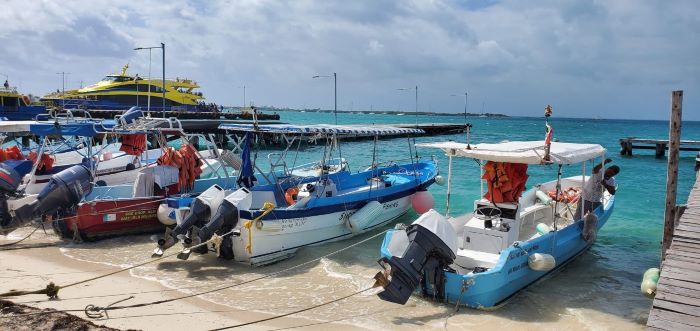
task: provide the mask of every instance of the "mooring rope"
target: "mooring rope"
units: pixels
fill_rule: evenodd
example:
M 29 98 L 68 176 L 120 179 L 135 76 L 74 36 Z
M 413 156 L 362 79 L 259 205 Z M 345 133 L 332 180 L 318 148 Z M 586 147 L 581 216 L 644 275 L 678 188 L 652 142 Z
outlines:
M 351 297 L 365 292 L 374 288 L 374 286 L 371 286 L 344 296 L 331 300 L 315 305 L 284 314 L 261 319 L 229 326 L 208 330 L 211 331 L 217 331 L 231 329 L 251 325 L 268 321 L 285 317 L 315 309 L 324 306 L 337 302 L 344 300 Z
M 245 281 L 209 290 L 191 294 L 175 298 L 161 300 L 125 306 L 119 306 L 103 307 L 92 305 L 90 311 L 95 312 L 133 308 L 141 307 L 166 303 L 189 298 L 203 295 L 227 289 L 236 287 L 278 275 L 318 261 L 347 250 L 382 235 L 388 231 L 388 229 L 345 247 L 329 253 L 322 256 L 287 268 Z M 265 215 L 261 215 L 260 218 Z
M 6 247 L 15 245 L 20 243 L 26 240 L 27 239 L 37 231 L 41 226 L 42 225 L 38 225 L 37 227 L 24 237 L 14 242 L 8 243 L 0 244 L 0 247 Z

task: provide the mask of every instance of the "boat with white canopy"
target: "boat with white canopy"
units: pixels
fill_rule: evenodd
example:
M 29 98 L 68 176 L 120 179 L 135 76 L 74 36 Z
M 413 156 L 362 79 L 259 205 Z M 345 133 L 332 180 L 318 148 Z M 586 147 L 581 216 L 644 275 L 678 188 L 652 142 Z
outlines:
M 614 209 L 614 195 L 604 191 L 602 205 L 588 214 L 576 213 L 576 205 L 587 180 L 587 161 L 604 160 L 606 150 L 601 145 L 542 141 L 513 141 L 500 143 L 472 145 L 454 142 L 440 142 L 421 144 L 416 146 L 442 149 L 449 158 L 447 186 L 448 191 L 445 215 L 431 209 L 406 228 L 390 230 L 382 243 L 380 264 L 385 268 L 376 277 L 384 289 L 378 296 L 383 300 L 404 304 L 417 287 L 426 296 L 444 302 L 478 308 L 487 308 L 497 306 L 519 291 L 568 263 L 592 245 L 598 230 L 605 224 Z M 475 159 L 481 168 L 481 195 L 473 204 L 474 212 L 459 216 L 449 215 L 452 172 L 452 160 L 456 157 Z M 556 179 L 548 182 L 530 184 L 530 189 L 524 189 L 528 179 L 527 168 L 540 165 L 555 171 Z M 562 178 L 562 167 L 581 164 L 581 175 Z

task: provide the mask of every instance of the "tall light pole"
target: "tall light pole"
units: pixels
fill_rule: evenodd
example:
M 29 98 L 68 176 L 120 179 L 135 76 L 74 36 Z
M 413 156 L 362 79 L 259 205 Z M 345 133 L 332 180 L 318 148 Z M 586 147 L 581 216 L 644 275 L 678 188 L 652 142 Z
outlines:
M 138 47 L 133 50 L 149 50 L 149 89 L 148 94 L 149 92 L 148 107 L 150 112 L 150 57 L 151 59 L 150 52 L 152 49 L 159 48 L 162 50 L 162 117 L 165 118 L 165 102 L 166 98 L 165 97 L 166 92 L 165 75 L 165 44 L 162 42 L 160 46 L 144 47 Z
M 337 74 L 338 73 L 334 72 L 332 78 L 333 76 L 334 82 L 334 109 L 335 125 L 337 125 L 338 124 L 337 119 Z M 311 78 L 330 78 L 331 76 L 329 75 L 316 75 Z
M 246 107 L 246 85 L 243 85 L 238 87 L 243 89 L 243 107 L 241 109 L 242 112 L 245 107 Z
M 65 75 L 69 74 L 71 73 L 61 72 L 59 73 L 55 73 L 57 74 L 61 74 L 62 76 L 62 107 L 64 111 L 65 109 Z
M 471 126 L 472 125 L 467 122 L 467 115 L 468 97 L 468 93 L 469 92 L 465 91 L 464 96 L 465 96 L 464 113 L 464 120 L 465 128 L 467 132 L 467 142 L 468 146 L 467 149 L 471 149 L 469 143 L 469 138 Z M 450 96 L 459 96 L 461 95 L 453 94 Z
M 415 113 L 416 125 L 416 129 L 418 126 L 418 85 L 416 85 L 415 88 Z M 407 91 L 412 90 L 412 88 L 400 88 L 396 90 Z

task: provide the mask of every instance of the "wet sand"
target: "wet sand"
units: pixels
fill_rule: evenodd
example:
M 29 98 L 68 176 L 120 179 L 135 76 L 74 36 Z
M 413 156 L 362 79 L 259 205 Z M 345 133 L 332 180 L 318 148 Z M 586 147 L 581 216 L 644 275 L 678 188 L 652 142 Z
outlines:
M 562 271 L 517 295 L 501 308 L 494 311 L 481 311 L 463 308 L 456 312 L 454 306 L 437 303 L 414 295 L 405 306 L 383 302 L 376 297 L 377 290 L 368 291 L 339 302 L 294 315 L 245 327 L 246 330 L 270 330 L 295 327 L 306 330 L 338 329 L 413 330 L 419 327 L 426 330 L 456 330 L 470 328 L 533 330 L 641 330 L 645 325 L 647 309 L 638 309 L 640 297 L 620 297 L 616 293 L 632 284 L 617 283 L 595 272 L 596 252 L 591 250 Z M 290 312 L 338 298 L 371 286 L 374 273 L 379 269 L 376 263 L 377 249 L 382 238 L 378 237 L 362 245 L 270 278 L 196 297 L 147 307 L 112 311 L 107 318 L 93 320 L 96 324 L 122 329 L 169 330 L 181 329 L 206 330 L 257 320 Z M 48 301 L 44 295 L 32 295 L 11 299 L 15 302 L 41 308 L 82 309 L 89 304 L 104 306 L 133 295 L 132 299 L 116 305 L 126 305 L 177 297 L 250 280 L 312 260 L 375 234 L 371 233 L 348 240 L 300 250 L 294 258 L 268 266 L 254 268 L 217 258 L 211 254 L 200 256 L 193 254 L 187 262 L 174 257 L 78 286 L 62 289 L 57 301 Z M 153 247 L 147 235 L 105 240 L 97 243 L 71 244 L 63 248 L 52 247 L 0 252 L 0 291 L 42 288 L 50 281 L 60 285 L 92 277 L 147 260 Z M 53 240 L 41 234 L 37 241 Z M 76 311 L 75 316 L 85 317 L 84 313 Z

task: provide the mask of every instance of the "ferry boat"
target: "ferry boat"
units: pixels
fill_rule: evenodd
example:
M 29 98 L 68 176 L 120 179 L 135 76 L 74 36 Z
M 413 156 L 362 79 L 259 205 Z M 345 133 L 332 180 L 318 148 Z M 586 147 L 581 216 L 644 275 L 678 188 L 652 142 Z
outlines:
M 122 68 L 121 73 L 108 75 L 95 84 L 76 90 L 69 90 L 64 93 L 59 91 L 48 94 L 41 99 L 45 103 L 50 106 L 61 107 L 68 109 L 75 108 L 97 110 L 127 110 L 135 105 L 144 109 L 148 108 L 150 93 L 150 109 L 157 111 L 163 110 L 163 79 L 144 79 L 138 75 L 132 76 L 127 74 L 128 64 Z M 205 99 L 201 92 L 194 91 L 200 87 L 194 80 L 176 78 L 175 80 L 165 79 L 165 111 L 194 111 L 204 109 L 201 101 Z
M 27 95 L 23 95 L 18 92 L 16 87 L 4 86 L 0 88 L 0 118 L 7 120 L 29 120 L 33 119 L 38 115 L 46 113 L 46 107 L 42 105 L 33 105 L 30 99 Z

